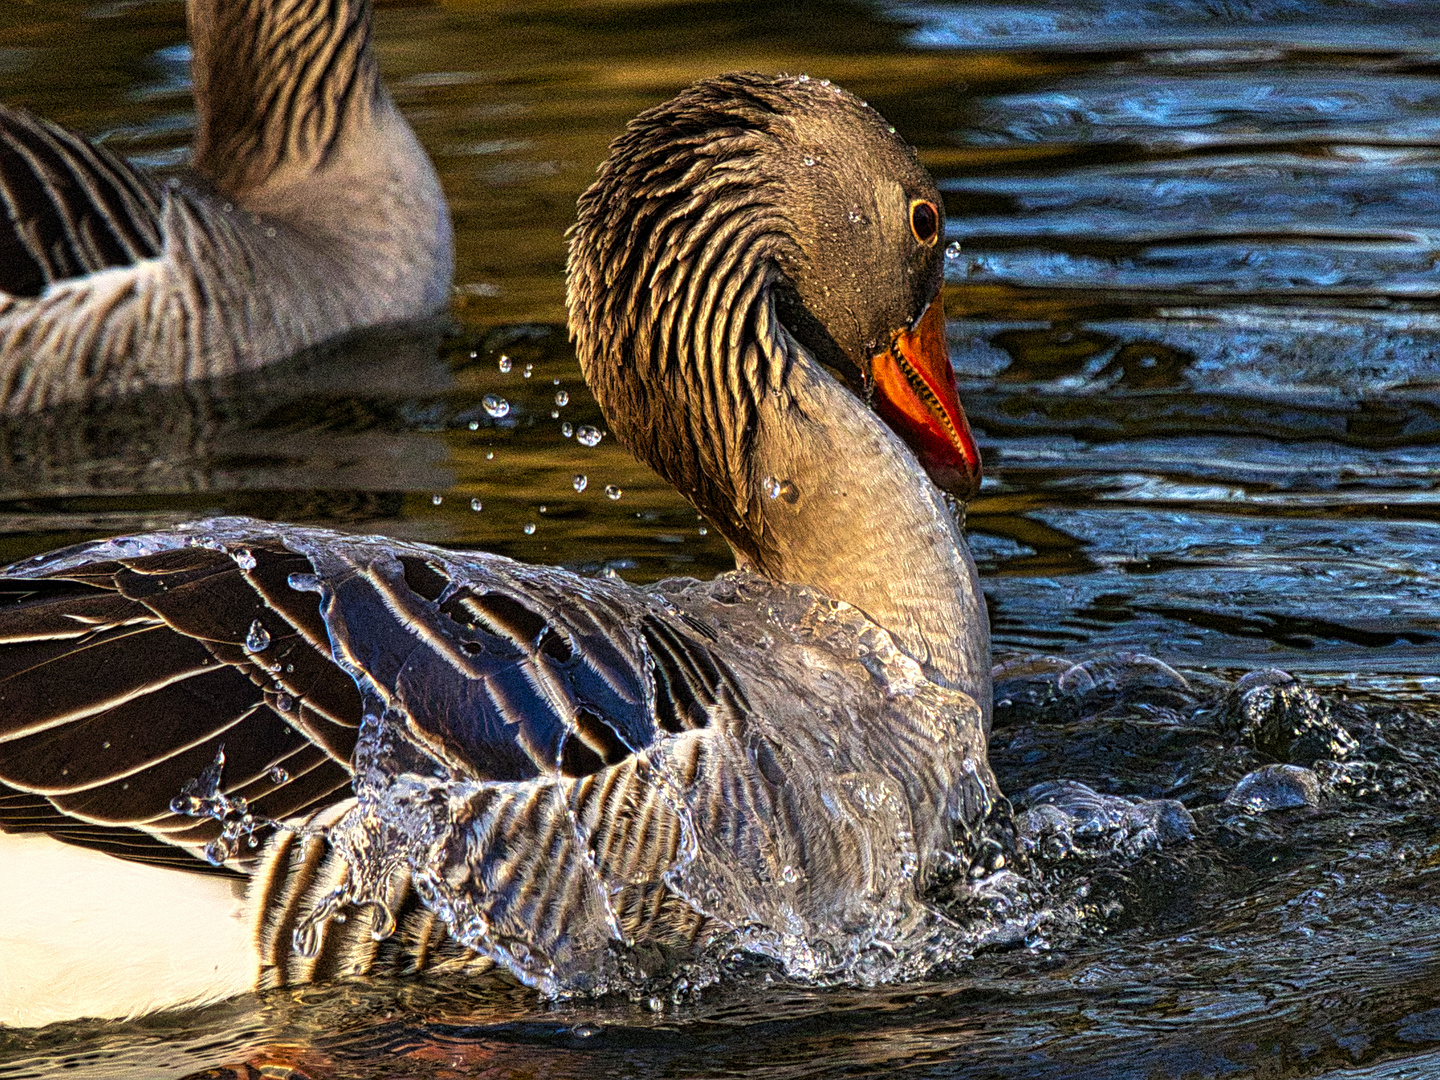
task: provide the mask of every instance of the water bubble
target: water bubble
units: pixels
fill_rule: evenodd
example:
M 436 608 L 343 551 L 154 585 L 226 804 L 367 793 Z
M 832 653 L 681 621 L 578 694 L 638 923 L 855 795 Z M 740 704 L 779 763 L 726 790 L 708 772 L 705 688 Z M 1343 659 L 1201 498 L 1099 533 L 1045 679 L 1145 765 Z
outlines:
M 531 378 L 533 373 L 533 364 L 526 364 L 523 373 L 523 377 L 527 379 Z
M 622 489 L 613 484 L 608 484 L 605 489 L 606 496 L 613 501 L 621 498 L 623 493 Z
M 562 407 L 568 405 L 570 400 L 568 392 L 562 389 L 556 392 L 554 400 L 556 405 Z
M 232 557 L 237 565 L 243 570 L 253 570 L 256 565 L 256 560 L 252 552 L 246 549 L 240 549 L 233 553 Z
M 951 260 L 957 259 L 960 255 L 961 251 L 961 244 L 957 241 L 952 241 L 945 249 L 944 254 L 946 259 Z
M 585 491 L 588 485 L 588 477 L 584 474 L 576 474 L 573 478 L 573 486 L 576 493 Z
M 587 447 L 593 447 L 599 444 L 603 437 L 602 432 L 590 425 L 581 425 L 576 432 L 576 438 L 579 443 Z
M 439 494 L 433 494 L 431 498 L 432 505 L 439 506 L 443 504 L 443 496 Z
M 498 363 L 498 368 L 501 373 L 509 373 L 512 369 L 512 360 L 506 355 L 502 354 L 499 358 Z
M 569 421 L 562 423 L 561 428 L 562 435 L 567 438 L 572 436 L 574 429 Z
M 472 511 L 477 512 L 481 511 L 483 507 L 482 501 L 478 498 L 473 498 L 470 502 L 470 507 Z
M 532 535 L 536 532 L 536 527 L 535 523 L 526 523 L 523 528 L 523 532 L 527 535 Z
M 471 420 L 468 425 L 469 430 L 473 431 L 477 431 L 480 425 L 478 420 Z
M 289 774 L 287 770 L 280 766 L 274 766 L 269 771 L 269 778 L 271 782 L 278 785 L 286 783 L 289 779 Z
M 258 619 L 251 623 L 245 643 L 245 649 L 252 654 L 262 652 L 270 646 L 271 640 L 270 634 Z
M 510 404 L 503 398 L 497 395 L 490 394 L 484 396 L 482 403 L 487 413 L 493 418 L 502 418 L 510 413 Z

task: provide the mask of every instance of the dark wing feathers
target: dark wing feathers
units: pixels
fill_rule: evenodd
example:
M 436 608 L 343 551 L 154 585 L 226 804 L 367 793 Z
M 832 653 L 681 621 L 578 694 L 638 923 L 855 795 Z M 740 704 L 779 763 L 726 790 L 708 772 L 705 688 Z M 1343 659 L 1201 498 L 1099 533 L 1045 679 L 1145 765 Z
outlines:
M 274 821 L 310 814 L 350 796 L 350 764 L 365 699 L 401 711 L 416 738 L 459 776 L 496 781 L 597 774 L 672 733 L 707 726 L 715 710 L 743 708 L 743 695 L 713 647 L 713 633 L 656 597 L 616 583 L 581 579 L 560 570 L 298 529 L 283 535 L 270 526 L 227 519 L 187 547 L 172 533 L 85 546 L 16 567 L 0 585 L 0 828 L 41 832 L 142 860 L 182 865 L 218 834 L 217 822 L 174 814 L 169 803 L 224 750 L 223 789 Z
M 56 125 L 21 111 L 0 107 L 0 290 L 14 296 L 37 297 L 50 283 L 114 267 L 126 266 L 160 254 L 163 193 L 158 184 L 109 151 Z

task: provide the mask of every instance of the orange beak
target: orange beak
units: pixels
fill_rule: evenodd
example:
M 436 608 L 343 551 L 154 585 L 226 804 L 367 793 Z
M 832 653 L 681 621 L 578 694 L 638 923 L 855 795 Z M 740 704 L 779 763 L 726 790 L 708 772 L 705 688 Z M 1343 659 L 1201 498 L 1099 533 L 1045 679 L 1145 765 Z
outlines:
M 876 413 L 911 446 L 935 485 L 963 500 L 971 499 L 980 488 L 981 460 L 959 398 L 945 340 L 943 305 L 938 296 L 929 306 L 914 330 L 900 330 L 888 350 L 872 358 Z

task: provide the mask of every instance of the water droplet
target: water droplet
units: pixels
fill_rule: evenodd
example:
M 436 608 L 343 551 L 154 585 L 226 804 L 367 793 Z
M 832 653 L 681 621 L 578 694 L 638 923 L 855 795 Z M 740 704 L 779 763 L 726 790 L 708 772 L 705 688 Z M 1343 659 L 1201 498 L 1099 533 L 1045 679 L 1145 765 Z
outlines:
M 570 1030 L 572 1035 L 578 1038 L 587 1039 L 602 1034 L 603 1028 L 597 1025 L 588 1023 L 575 1024 Z
M 605 491 L 606 496 L 613 501 L 621 498 L 623 493 L 622 489 L 615 485 L 611 484 L 606 486 Z
M 856 206 L 848 212 L 848 217 L 851 223 L 858 224 L 863 224 L 869 220 L 864 213 Z
M 279 766 L 274 766 L 269 771 L 269 778 L 271 782 L 278 785 L 286 783 L 289 779 L 289 774 L 287 770 Z
M 493 418 L 502 418 L 510 413 L 510 405 L 504 398 L 492 394 L 484 396 L 482 403 L 487 413 Z
M 581 425 L 576 432 L 576 438 L 579 443 L 587 447 L 593 447 L 599 444 L 603 437 L 602 432 L 590 425 Z
M 237 565 L 243 570 L 253 570 L 256 565 L 256 560 L 252 552 L 247 549 L 239 549 L 233 553 L 232 557 Z
M 536 532 L 536 527 L 535 523 L 526 523 L 523 528 L 524 533 L 527 535 L 532 535 Z
M 786 864 L 782 869 L 780 876 L 784 882 L 793 884 L 799 880 L 801 876 L 799 872 L 791 864 Z
M 556 392 L 554 400 L 556 405 L 562 407 L 568 405 L 570 400 L 568 392 L 562 389 Z
M 102 749 L 109 749 L 111 746 L 111 742 L 107 740 L 107 741 L 102 742 Z
M 198 816 L 200 812 L 201 801 L 197 796 L 181 794 L 174 797 L 170 802 L 169 807 L 172 813 L 188 817 Z
M 223 834 L 205 846 L 203 853 L 206 860 L 215 866 L 222 866 L 234 852 L 233 839 Z
M 552 378 L 552 385 L 558 386 L 560 385 L 560 381 L 559 377 Z
M 573 487 L 576 492 L 581 492 L 585 491 L 588 485 L 588 477 L 584 474 L 576 474 L 573 478 Z
M 767 496 L 772 499 L 782 498 L 788 503 L 792 504 L 799 498 L 799 491 L 796 485 L 790 480 L 779 480 L 774 477 L 768 476 L 762 480 L 762 489 Z
M 523 373 L 523 377 L 527 379 L 531 378 L 533 373 L 533 364 L 526 364 Z
M 469 430 L 473 431 L 477 431 L 480 425 L 478 420 L 471 420 L 468 425 Z
M 483 508 L 482 501 L 478 498 L 473 498 L 470 502 L 470 508 L 475 512 L 480 512 Z
M 560 414 L 558 409 L 552 409 L 550 415 L 551 419 L 559 419 Z
M 508 356 L 503 354 L 499 357 L 498 364 L 498 368 L 501 373 L 509 373 L 512 369 L 512 361 Z
M 958 258 L 961 252 L 961 245 L 957 240 L 946 246 L 944 253 L 946 259 L 952 260 Z
M 486 453 L 486 460 L 494 460 L 494 451 L 490 451 Z
M 571 437 L 574 429 L 569 421 L 562 423 L 561 428 L 562 435 L 567 438 Z
M 245 643 L 245 649 L 252 654 L 262 652 L 269 647 L 271 640 L 270 634 L 257 618 L 251 623 Z
M 538 509 L 539 514 L 545 514 L 549 508 L 546 505 L 541 505 Z
M 469 359 L 474 360 L 478 358 L 478 351 L 469 351 Z
M 431 498 L 432 505 L 439 506 L 443 504 L 443 496 L 439 494 L 433 494 Z
M 700 526 L 697 533 L 701 536 L 705 536 L 708 535 L 708 528 L 705 526 Z
M 801 74 L 797 77 L 797 81 L 801 83 L 806 83 L 810 81 L 810 76 L 807 74 Z
M 296 591 L 317 592 L 321 591 L 321 584 L 318 576 L 311 573 L 296 572 L 289 575 L 287 581 L 290 588 Z
M 887 131 L 891 134 L 895 134 L 897 129 L 892 125 L 887 125 Z
M 275 705 L 276 709 L 283 713 L 287 713 L 293 710 L 294 704 L 293 698 L 286 694 L 278 694 L 275 700 Z
M 807 167 L 816 165 L 816 160 L 812 157 L 806 156 L 802 158 L 802 163 Z

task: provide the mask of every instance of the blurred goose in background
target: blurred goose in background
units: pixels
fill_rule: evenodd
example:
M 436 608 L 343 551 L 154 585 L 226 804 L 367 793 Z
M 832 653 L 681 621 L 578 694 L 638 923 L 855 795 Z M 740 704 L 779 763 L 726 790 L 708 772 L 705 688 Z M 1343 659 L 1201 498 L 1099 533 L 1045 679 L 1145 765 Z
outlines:
M 977 576 L 947 492 L 966 499 L 979 487 L 979 464 L 943 340 L 941 198 L 910 150 L 865 103 L 825 81 L 733 74 L 702 82 L 630 123 L 580 202 L 569 255 L 570 326 L 581 365 L 615 432 L 725 533 L 741 568 L 712 582 L 679 580 L 646 587 L 411 543 L 231 518 L 75 547 L 11 566 L 0 587 L 0 1021 L 30 1025 L 79 1014 L 120 1015 L 345 974 L 502 967 L 541 989 L 596 989 L 615 944 L 688 949 L 739 931 L 749 947 L 832 971 L 869 942 L 901 939 L 923 881 L 946 865 L 969 871 L 996 790 L 984 750 L 990 704 L 988 628 Z
M 197 122 L 190 173 L 162 182 L 84 138 L 24 112 L 0 107 L 0 412 L 30 412 L 67 399 L 90 398 L 254 368 L 358 328 L 414 320 L 444 308 L 454 267 L 448 210 L 431 163 L 381 83 L 371 41 L 371 0 L 188 0 Z

